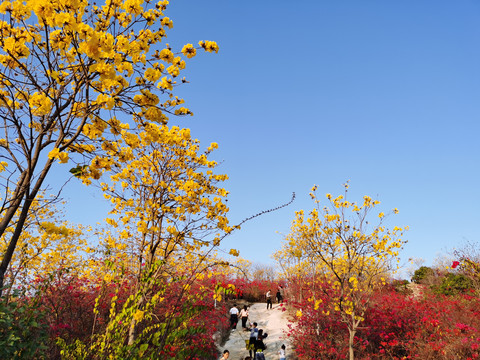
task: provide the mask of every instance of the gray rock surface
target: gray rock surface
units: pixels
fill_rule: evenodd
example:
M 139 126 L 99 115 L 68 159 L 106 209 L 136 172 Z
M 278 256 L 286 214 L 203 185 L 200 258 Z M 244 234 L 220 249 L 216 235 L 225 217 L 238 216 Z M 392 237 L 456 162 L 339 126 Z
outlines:
M 285 344 L 286 348 L 287 359 L 293 359 L 291 346 L 285 333 L 288 330 L 286 312 L 282 312 L 282 306 L 279 304 L 274 304 L 272 309 L 266 310 L 266 303 L 255 303 L 250 307 L 248 323 L 252 322 L 257 322 L 259 329 L 263 329 L 268 336 L 264 341 L 267 348 L 264 352 L 266 360 L 275 360 L 279 359 L 278 351 L 280 350 L 282 344 Z M 224 349 L 229 349 L 230 355 L 229 360 L 242 360 L 249 355 L 248 351 L 245 346 L 245 340 L 248 340 L 250 332 L 243 331 L 241 327 L 241 321 L 239 321 L 236 331 L 230 331 L 230 335 L 224 346 L 218 348 L 223 353 Z

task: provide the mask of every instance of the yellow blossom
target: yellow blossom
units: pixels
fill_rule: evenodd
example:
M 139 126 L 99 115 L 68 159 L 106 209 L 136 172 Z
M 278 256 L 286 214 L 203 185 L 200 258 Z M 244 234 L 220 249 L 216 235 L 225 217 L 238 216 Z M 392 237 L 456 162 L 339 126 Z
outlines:
M 172 63 L 174 59 L 174 55 L 170 49 L 162 49 L 160 52 L 160 59 L 166 62 L 171 63 Z
M 214 52 L 218 53 L 219 48 L 215 41 L 200 41 L 199 44 L 201 47 L 205 49 L 205 51 L 210 52 Z
M 137 322 L 141 322 L 144 317 L 144 311 L 138 310 L 137 310 L 133 316 L 133 319 Z
M 188 58 L 191 58 L 195 56 L 196 54 L 196 50 L 192 44 L 187 44 L 182 48 L 182 52 L 181 50 L 182 54 Z
M 35 115 L 40 116 L 47 115 L 50 111 L 52 107 L 52 101 L 47 96 L 45 93 L 41 93 L 35 92 L 29 99 L 29 104 L 32 109 L 32 113 Z
M 233 256 L 238 257 L 239 255 L 239 251 L 235 249 L 230 249 L 229 254 Z

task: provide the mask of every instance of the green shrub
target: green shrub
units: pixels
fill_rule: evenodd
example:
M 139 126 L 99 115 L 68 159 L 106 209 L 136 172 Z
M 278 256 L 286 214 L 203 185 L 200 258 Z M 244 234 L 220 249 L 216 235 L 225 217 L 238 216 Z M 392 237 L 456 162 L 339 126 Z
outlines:
M 25 296 L 21 297 L 16 293 L 8 299 L 0 298 L 0 359 L 42 359 L 46 358 L 45 353 L 47 349 L 48 333 L 48 325 L 45 323 L 43 314 L 39 310 L 35 300 L 27 299 Z
M 434 271 L 430 267 L 422 266 L 420 268 L 415 271 L 413 276 L 411 279 L 411 281 L 417 284 L 422 283 L 422 281 L 431 276 L 434 275 Z
M 464 292 L 469 289 L 473 288 L 473 283 L 471 279 L 462 274 L 457 274 L 449 273 L 444 276 L 440 285 L 433 287 L 434 292 L 441 294 L 448 295 L 453 295 Z

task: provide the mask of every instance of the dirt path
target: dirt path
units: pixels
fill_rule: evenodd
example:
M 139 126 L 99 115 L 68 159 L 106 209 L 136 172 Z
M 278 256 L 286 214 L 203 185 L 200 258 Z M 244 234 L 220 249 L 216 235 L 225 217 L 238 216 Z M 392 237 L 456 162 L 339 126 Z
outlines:
M 264 342 L 267 348 L 264 352 L 266 360 L 277 360 L 279 351 L 282 344 L 285 344 L 288 359 L 293 359 L 291 346 L 284 332 L 288 329 L 287 324 L 286 312 L 282 312 L 280 304 L 274 304 L 272 309 L 266 310 L 266 303 L 255 303 L 250 308 L 248 322 L 257 322 L 259 329 L 263 329 L 268 335 Z M 245 340 L 248 340 L 250 332 L 243 332 L 241 326 L 240 320 L 236 331 L 232 331 L 224 346 L 218 349 L 222 352 L 227 348 L 230 352 L 230 360 L 242 360 L 249 354 L 245 347 Z

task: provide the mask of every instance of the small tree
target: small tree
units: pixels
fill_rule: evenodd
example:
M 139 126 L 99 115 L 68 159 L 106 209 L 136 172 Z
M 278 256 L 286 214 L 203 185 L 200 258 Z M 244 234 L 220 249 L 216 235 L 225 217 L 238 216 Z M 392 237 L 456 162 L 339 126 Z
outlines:
M 302 302 L 304 298 L 304 292 L 312 283 L 314 287 L 316 283 L 311 281 L 315 276 L 317 269 L 317 265 L 314 258 L 309 251 L 305 243 L 299 239 L 295 239 L 295 242 L 287 241 L 283 243 L 282 248 L 274 253 L 273 257 L 281 270 L 280 275 L 283 278 L 289 280 L 289 295 L 290 299 L 300 302 Z
M 365 195 L 362 205 L 347 200 L 348 184 L 345 184 L 345 194 L 334 198 L 328 193 L 329 206 L 321 208 L 320 203 L 316 194 L 316 185 L 310 194 L 315 204 L 314 208 L 306 218 L 304 211 L 296 211 L 296 217 L 292 224 L 291 233 L 285 238 L 293 254 L 297 245 L 301 247 L 302 252 L 306 252 L 318 263 L 316 276 L 322 279 L 324 283 L 329 284 L 333 291 L 329 296 L 333 302 L 335 310 L 340 313 L 342 321 L 347 325 L 349 333 L 349 359 L 354 360 L 354 339 L 362 321 L 374 289 L 377 285 L 384 284 L 390 271 L 398 268 L 397 256 L 405 241 L 400 238 L 403 233 L 403 229 L 395 226 L 393 230 L 388 230 L 383 224 L 385 215 L 382 211 L 378 215 L 378 222 L 377 226 L 371 226 L 367 220 L 370 213 L 379 202 Z M 393 213 L 399 212 L 394 208 Z
M 252 266 L 252 278 L 253 280 L 264 281 L 268 281 L 273 282 L 276 278 L 276 271 L 275 266 L 258 263 L 257 263 Z
M 435 273 L 433 269 L 429 267 L 425 266 L 422 266 L 416 270 L 415 271 L 411 279 L 413 283 L 419 284 L 425 281 L 426 279 L 435 275 Z
M 227 179 L 226 175 L 213 173 L 216 162 L 208 159 L 208 155 L 218 146 L 215 142 L 204 152 L 199 151 L 199 141 L 191 138 L 189 130 L 151 124 L 136 135 L 136 140 L 126 144 L 118 143 L 118 147 L 112 155 L 123 166 L 112 170 L 110 185 L 106 182 L 101 184 L 106 196 L 112 203 L 114 207 L 107 222 L 119 230 L 120 237 L 109 243 L 110 253 L 125 257 L 127 248 L 129 258 L 122 259 L 121 266 L 135 266 L 134 272 L 137 274 L 136 291 L 140 294 L 136 305 L 140 311 L 145 311 L 145 303 L 153 294 L 155 281 L 151 282 L 148 278 L 157 279 L 162 286 L 173 282 L 174 278 L 190 268 L 194 273 L 203 266 L 205 248 L 211 249 L 219 245 L 222 237 L 233 230 L 226 216 L 228 209 L 223 200 L 229 192 L 217 185 Z M 132 319 L 129 336 L 129 345 L 135 341 L 138 319 Z M 195 274 L 190 274 L 192 278 L 188 281 L 192 282 Z M 181 291 L 179 297 L 184 295 L 186 291 Z M 178 298 L 175 302 L 180 303 L 182 299 Z M 166 333 L 169 328 L 168 321 L 166 327 Z
M 455 269 L 456 272 L 465 276 L 469 278 L 471 282 L 471 286 L 475 289 L 477 293 L 480 291 L 480 247 L 478 242 L 468 241 L 457 249 L 453 250 L 453 256 L 456 260 L 451 264 L 451 269 Z

